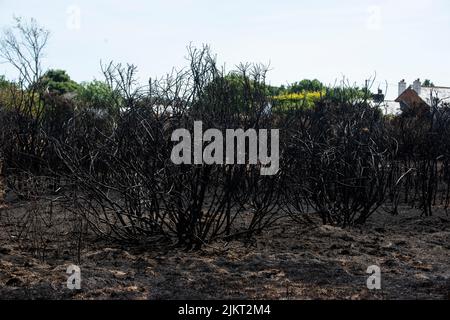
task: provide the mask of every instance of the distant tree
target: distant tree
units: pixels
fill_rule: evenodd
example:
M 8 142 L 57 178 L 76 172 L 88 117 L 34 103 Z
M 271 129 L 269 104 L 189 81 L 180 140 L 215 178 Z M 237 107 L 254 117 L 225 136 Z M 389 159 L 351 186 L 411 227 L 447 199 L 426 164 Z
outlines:
M 95 80 L 91 82 L 85 82 L 78 86 L 77 91 L 77 100 L 81 105 L 82 107 L 100 110 L 104 110 L 110 112 L 115 112 L 119 108 L 120 104 L 121 97 L 119 93 L 112 90 L 110 86 L 106 82 Z
M 428 87 L 433 87 L 435 86 L 433 82 L 431 80 L 427 79 L 423 82 L 423 86 Z
M 325 96 L 325 100 L 334 103 L 353 102 L 357 102 L 366 101 L 374 97 L 373 96 L 372 93 L 363 88 L 344 86 L 345 87 L 327 88 Z
M 213 112 L 226 112 L 237 113 L 249 107 L 243 104 L 245 85 L 246 79 L 236 72 L 232 72 L 224 75 L 220 74 L 204 87 L 201 97 L 200 110 L 208 105 L 208 111 Z M 227 103 L 221 104 L 216 104 L 218 91 L 225 96 L 227 100 Z
M 286 89 L 283 85 L 279 87 L 275 86 L 267 86 L 267 89 L 270 96 L 277 96 L 283 94 L 285 91 Z
M 1 75 L 0 76 L 0 89 L 4 89 L 8 87 L 11 84 L 6 80 L 5 76 Z
M 303 80 L 295 83 L 288 87 L 288 93 L 292 93 L 313 92 L 317 92 L 322 91 L 324 87 L 322 83 L 318 80 L 317 79 L 311 80 L 305 79 Z
M 47 90 L 52 93 L 63 94 L 72 92 L 76 92 L 80 86 L 76 82 L 72 80 L 65 70 L 48 70 L 40 80 L 39 85 L 43 87 Z
M 222 70 L 216 73 L 214 77 L 200 90 L 199 98 L 193 109 L 199 113 L 208 112 L 216 115 L 220 113 L 224 115 L 224 119 L 229 116 L 235 116 L 239 114 L 255 114 L 264 112 L 268 110 L 269 97 L 277 95 L 279 88 L 266 85 L 265 80 L 266 67 L 262 65 L 253 66 L 241 64 L 236 70 L 226 73 Z M 259 103 L 248 104 L 250 97 Z

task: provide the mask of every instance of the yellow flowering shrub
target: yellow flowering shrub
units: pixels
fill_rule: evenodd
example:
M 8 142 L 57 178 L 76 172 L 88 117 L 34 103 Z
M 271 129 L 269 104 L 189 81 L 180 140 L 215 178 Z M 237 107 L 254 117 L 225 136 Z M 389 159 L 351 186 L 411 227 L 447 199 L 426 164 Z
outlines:
M 325 92 L 304 92 L 300 93 L 287 93 L 272 97 L 276 107 L 280 111 L 284 111 L 293 109 L 306 108 L 312 108 L 316 102 L 320 100 L 324 96 Z

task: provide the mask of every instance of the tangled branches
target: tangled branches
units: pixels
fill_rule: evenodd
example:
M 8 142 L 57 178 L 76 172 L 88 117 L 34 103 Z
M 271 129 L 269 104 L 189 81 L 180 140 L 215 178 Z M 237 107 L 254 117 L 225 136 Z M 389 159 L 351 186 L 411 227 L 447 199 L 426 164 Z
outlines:
M 231 239 L 242 236 L 249 237 L 272 226 L 277 220 L 288 216 L 298 222 L 312 214 L 318 214 L 324 223 L 346 227 L 364 223 L 381 206 L 397 214 L 400 203 L 418 207 L 427 215 L 431 215 L 433 207 L 440 204 L 448 208 L 450 201 L 450 146 L 447 138 L 450 128 L 449 106 L 436 102 L 429 113 L 413 116 L 407 115 L 390 119 L 365 99 L 346 99 L 342 87 L 337 94 L 326 94 L 311 108 L 300 107 L 280 112 L 265 83 L 267 68 L 260 65 L 240 65 L 235 72 L 227 73 L 218 67 L 208 48 L 189 50 L 190 68 L 172 72 L 162 79 L 150 80 L 146 87 L 138 86 L 136 66 L 111 63 L 103 66 L 109 95 L 107 104 L 91 101 L 86 104 L 52 95 L 41 95 L 32 108 L 41 112 L 25 112 L 21 104 L 14 102 L 15 107 L 0 105 L 1 139 L 0 157 L 4 163 L 8 186 L 24 199 L 35 199 L 49 194 L 56 195 L 67 210 L 86 221 L 92 230 L 103 237 L 126 242 L 152 241 L 160 238 L 173 239 L 180 245 L 190 249 L 197 249 L 217 239 Z M 261 176 L 262 162 L 249 163 L 251 150 L 260 149 L 248 136 L 242 140 L 245 150 L 244 155 L 233 151 L 233 161 L 189 164 L 176 164 L 170 159 L 174 148 L 173 133 L 180 128 L 192 132 L 197 121 L 202 121 L 204 130 L 213 129 L 224 136 L 227 130 L 280 130 L 280 139 L 279 154 L 280 170 L 269 176 Z M 52 183 L 35 185 L 31 194 L 23 185 L 24 181 L 39 181 L 38 177 L 46 177 Z M 198 147 L 202 150 L 216 141 L 211 137 L 202 141 Z M 246 161 L 236 161 L 241 155 Z

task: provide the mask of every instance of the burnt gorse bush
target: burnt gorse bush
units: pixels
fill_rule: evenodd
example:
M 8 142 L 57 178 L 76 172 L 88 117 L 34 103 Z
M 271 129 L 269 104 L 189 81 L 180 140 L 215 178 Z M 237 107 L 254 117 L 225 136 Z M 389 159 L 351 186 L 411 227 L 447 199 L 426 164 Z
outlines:
M 314 110 L 299 114 L 300 121 L 290 135 L 287 155 L 288 159 L 287 205 L 300 210 L 310 210 L 310 206 L 320 214 L 324 223 L 337 224 L 347 226 L 356 223 L 364 223 L 369 216 L 384 203 L 387 192 L 387 186 L 386 181 L 391 169 L 389 163 L 394 156 L 390 148 L 391 142 L 385 131 L 382 115 L 379 110 L 364 103 L 353 104 L 349 103 L 336 105 L 329 104 L 325 101 L 317 106 Z
M 21 77 L 15 82 L 2 84 L 0 88 L 0 171 L 6 185 L 23 199 L 37 201 L 39 197 L 57 197 L 66 209 L 103 237 L 128 242 L 171 240 L 189 249 L 197 249 L 217 239 L 247 238 L 272 226 L 280 219 L 288 217 L 299 223 L 316 214 L 324 223 L 346 227 L 365 223 L 381 206 L 396 214 L 400 204 L 418 208 L 426 215 L 431 215 L 435 206 L 449 207 L 450 201 L 450 145 L 447 138 L 450 130 L 449 106 L 436 99 L 430 109 L 415 113 L 411 111 L 395 117 L 386 117 L 370 98 L 369 91 L 356 88 L 325 88 L 317 83 L 313 87 L 318 91 L 308 94 L 300 90 L 301 84 L 292 86 L 293 95 L 266 84 L 267 66 L 243 63 L 230 73 L 218 66 L 208 47 L 198 49 L 189 47 L 187 68 L 173 71 L 162 78 L 150 79 L 146 85 L 139 83 L 136 66 L 111 63 L 101 66 L 106 80 L 78 85 L 62 71 L 42 72 L 40 64 L 17 64 Z M 18 59 L 40 60 L 47 38 L 46 33 L 33 24 L 19 31 L 33 35 L 21 43 L 10 33 L 0 51 L 11 63 Z M 53 83 L 61 77 L 66 83 Z

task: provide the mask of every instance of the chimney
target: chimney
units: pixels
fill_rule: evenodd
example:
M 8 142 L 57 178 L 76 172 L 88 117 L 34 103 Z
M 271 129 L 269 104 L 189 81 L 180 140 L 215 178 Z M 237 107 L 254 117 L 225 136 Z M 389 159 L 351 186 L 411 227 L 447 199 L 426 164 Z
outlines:
M 400 96 L 405 90 L 406 92 L 406 86 L 407 86 L 405 81 L 404 79 L 400 81 L 399 84 L 398 96 Z
M 413 89 L 419 96 L 421 93 L 422 85 L 420 79 L 416 79 L 418 80 L 414 81 L 413 85 Z

